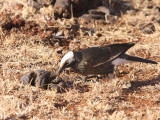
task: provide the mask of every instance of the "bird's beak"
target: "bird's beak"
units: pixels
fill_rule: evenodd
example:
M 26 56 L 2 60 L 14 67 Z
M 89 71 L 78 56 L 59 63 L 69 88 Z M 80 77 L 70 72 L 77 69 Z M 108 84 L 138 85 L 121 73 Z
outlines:
M 58 70 L 57 72 L 57 76 L 59 76 L 66 67 L 67 64 L 66 63 L 62 65 L 61 65 Z
M 57 72 L 57 76 L 59 76 L 63 70 L 65 68 L 63 67 L 59 67 L 58 71 Z

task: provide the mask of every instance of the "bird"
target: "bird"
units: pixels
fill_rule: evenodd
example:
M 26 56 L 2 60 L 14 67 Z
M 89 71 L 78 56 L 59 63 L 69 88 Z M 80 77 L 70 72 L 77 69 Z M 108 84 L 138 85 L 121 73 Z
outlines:
M 64 55 L 62 59 L 61 60 L 58 71 L 57 72 L 57 76 L 59 76 L 65 68 L 71 67 L 75 73 L 79 73 L 79 74 L 87 76 L 88 75 L 106 75 L 110 73 L 112 74 L 114 71 L 114 67 L 121 64 L 133 62 L 140 62 L 145 63 L 158 64 L 157 62 L 150 60 L 134 56 L 127 55 L 125 52 L 130 48 L 134 46 L 136 44 L 131 42 L 132 43 L 120 43 L 107 45 L 103 46 L 95 47 L 91 47 L 77 51 L 70 51 Z

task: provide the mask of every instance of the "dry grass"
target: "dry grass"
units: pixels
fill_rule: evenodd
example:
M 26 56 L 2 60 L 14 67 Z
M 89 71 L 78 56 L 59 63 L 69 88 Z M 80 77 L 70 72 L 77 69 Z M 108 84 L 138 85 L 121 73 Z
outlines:
M 90 32 L 88 37 L 81 35 L 81 31 L 78 31 L 79 35 L 69 44 L 69 48 L 62 46 L 51 46 L 44 44 L 41 36 L 37 34 L 30 35 L 23 33 L 18 29 L 19 32 L 11 31 L 7 36 L 1 27 L 0 32 L 0 110 L 0 119 L 31 119 L 35 120 L 40 119 L 83 119 L 91 120 L 89 119 L 98 120 L 98 119 L 105 120 L 123 120 L 134 119 L 156 120 L 160 119 L 160 33 L 160 27 L 158 23 L 152 20 L 152 18 L 158 19 L 158 12 L 153 9 L 147 9 L 148 0 L 144 0 L 144 2 L 134 2 L 134 7 L 140 10 L 136 14 L 128 13 L 121 16 L 118 21 L 114 24 L 105 25 L 101 23 L 96 23 L 82 24 L 84 20 L 79 20 L 80 24 L 85 27 L 89 27 L 94 28 L 95 32 L 103 34 L 100 38 Z M 87 47 L 90 46 L 97 46 L 103 44 L 104 42 L 108 44 L 110 43 L 125 42 L 137 42 L 136 46 L 129 50 L 128 53 L 132 55 L 139 56 L 157 61 L 159 64 L 156 65 L 137 63 L 122 65 L 116 68 L 115 77 L 102 79 L 98 82 L 84 82 L 77 78 L 79 75 L 72 73 L 68 74 L 62 73 L 61 77 L 66 80 L 75 80 L 73 87 L 64 93 L 57 93 L 53 90 L 42 90 L 42 89 L 30 86 L 23 86 L 19 81 L 20 76 L 29 71 L 34 70 L 43 69 L 52 71 L 54 74 L 61 58 L 68 50 Z M 0 13 L 9 14 L 12 19 L 14 16 L 19 15 L 26 21 L 34 21 L 39 25 L 42 30 L 47 23 L 46 16 L 50 16 L 52 14 L 46 8 L 42 8 L 47 11 L 46 15 L 42 10 L 40 13 L 36 13 L 33 9 L 26 6 L 19 10 L 17 8 L 16 2 L 8 2 L 4 0 L 0 5 Z M 140 24 L 146 24 L 152 22 L 157 30 L 152 34 L 143 34 L 139 27 Z M 54 24 L 60 26 L 64 24 L 62 21 L 56 20 Z M 160 3 L 156 0 L 152 0 L 153 5 L 158 6 Z M 57 49 L 62 49 L 62 55 L 57 53 Z M 144 16 L 145 12 L 149 14 L 148 16 Z M 80 41 L 80 43 L 73 42 L 75 41 Z M 67 23 L 70 20 L 66 20 Z M 79 87 L 75 86 L 79 85 Z

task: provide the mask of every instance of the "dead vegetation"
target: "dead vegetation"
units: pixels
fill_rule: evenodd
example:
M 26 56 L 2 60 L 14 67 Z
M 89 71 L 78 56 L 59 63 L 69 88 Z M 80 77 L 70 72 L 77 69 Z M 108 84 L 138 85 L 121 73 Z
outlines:
M 114 21 L 103 20 L 95 21 L 93 20 L 89 21 L 79 18 L 75 20 L 71 19 L 60 19 L 54 20 L 52 17 L 53 8 L 49 6 L 42 8 L 38 11 L 31 7 L 21 5 L 11 1 L 3 0 L 0 4 L 0 89 L 0 119 L 88 119 L 116 120 L 127 119 L 142 119 L 153 120 L 160 119 L 160 9 L 160 2 L 157 0 L 152 0 L 132 1 L 133 9 L 127 11 L 114 19 Z M 20 83 L 20 76 L 27 72 L 41 69 L 51 71 L 54 75 L 58 67 L 59 62 L 63 55 L 70 50 L 76 50 L 93 46 L 98 46 L 104 44 L 121 43 L 124 42 L 136 42 L 137 44 L 133 48 L 129 50 L 129 54 L 153 60 L 158 62 L 158 65 L 135 63 L 122 65 L 116 68 L 115 76 L 111 78 L 104 78 L 97 81 L 93 78 L 89 81 L 83 82 L 80 75 L 74 73 L 68 69 L 63 72 L 61 76 L 65 81 L 72 81 L 72 87 L 68 88 L 64 93 L 59 93 L 55 90 L 46 90 L 28 85 L 25 86 Z

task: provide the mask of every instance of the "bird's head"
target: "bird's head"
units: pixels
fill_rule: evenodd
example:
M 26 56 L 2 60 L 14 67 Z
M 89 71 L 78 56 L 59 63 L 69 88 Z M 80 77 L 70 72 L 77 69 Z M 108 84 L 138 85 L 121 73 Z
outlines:
M 75 61 L 74 54 L 71 50 L 70 52 L 66 53 L 63 57 L 60 63 L 60 66 L 57 72 L 57 76 L 66 68 L 68 67 Z

